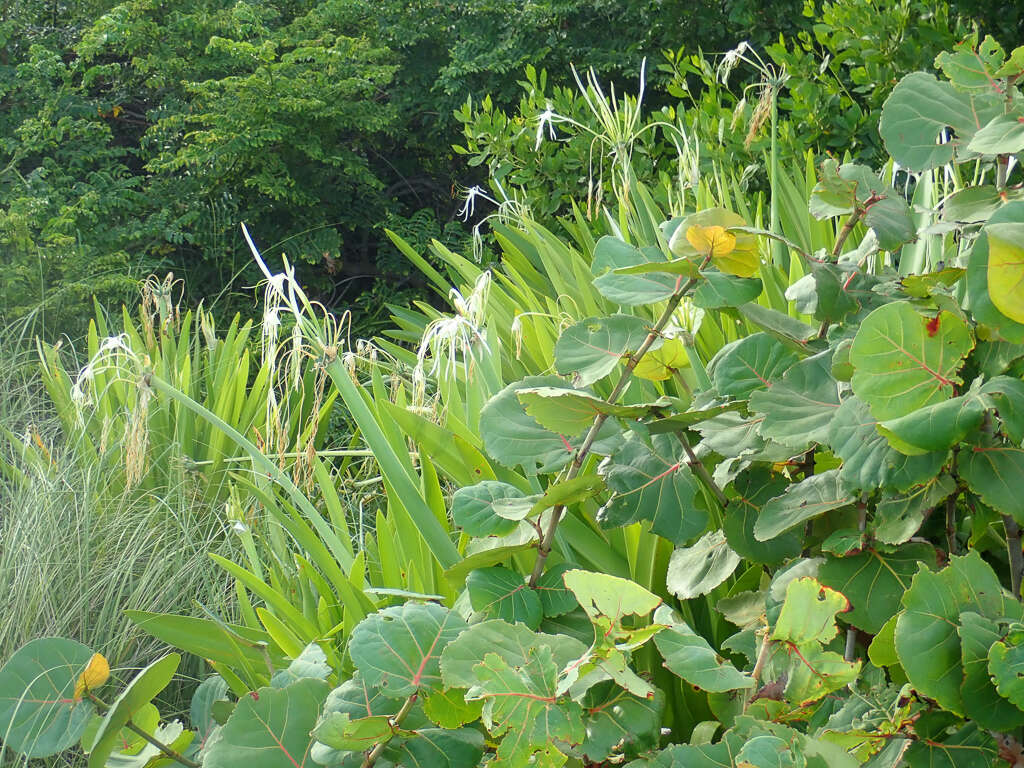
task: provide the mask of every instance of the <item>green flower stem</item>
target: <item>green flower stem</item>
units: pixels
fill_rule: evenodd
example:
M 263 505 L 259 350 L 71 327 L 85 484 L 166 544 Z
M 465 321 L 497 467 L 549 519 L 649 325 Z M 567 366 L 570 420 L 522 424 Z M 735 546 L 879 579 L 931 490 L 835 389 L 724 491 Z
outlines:
M 667 326 L 685 294 L 696 284 L 698 278 L 690 278 L 682 287 L 671 296 L 665 309 L 639 348 L 628 360 L 624 370 L 606 401 L 610 404 L 615 404 L 629 383 L 635 368 Z M 546 560 L 550 554 L 558 526 L 565 509 L 565 504 L 554 507 L 548 527 L 538 546 L 538 555 L 529 580 L 529 586 L 534 589 L 543 573 Z M 608 418 L 608 414 L 601 413 L 597 415 L 582 444 L 564 476 L 563 480 L 570 480 L 578 476 L 602 426 Z M 699 269 L 705 268 L 712 258 L 710 253 L 703 261 Z
M 160 741 L 129 720 L 124 727 L 136 734 L 155 747 L 168 757 L 189 768 L 201 768 L 201 764 L 186 757 L 168 745 Z M 100 710 L 104 712 L 108 711 L 110 707 L 103 701 L 90 692 L 87 693 L 88 697 Z
M 411 710 L 417 700 L 418 694 L 414 692 L 405 702 L 397 714 L 391 719 L 392 733 L 386 740 L 377 743 L 367 755 L 360 768 L 371 768 L 383 752 L 387 745 L 394 736 L 399 727 Z
M 1021 599 L 1021 584 L 1024 573 L 1024 555 L 1022 551 L 1021 530 L 1019 525 L 1011 515 L 1001 515 L 1006 536 L 1011 575 L 1011 586 L 1014 597 L 1019 600 Z

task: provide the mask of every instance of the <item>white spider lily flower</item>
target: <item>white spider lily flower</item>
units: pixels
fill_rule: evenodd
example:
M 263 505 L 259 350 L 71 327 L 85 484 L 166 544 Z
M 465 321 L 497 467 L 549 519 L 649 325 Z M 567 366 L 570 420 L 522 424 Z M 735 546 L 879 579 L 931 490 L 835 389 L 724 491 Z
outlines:
M 474 185 L 466 190 L 464 194 L 464 203 L 457 213 L 458 217 L 463 221 L 466 222 L 474 215 L 475 211 L 476 199 L 481 198 L 495 205 L 499 205 L 498 201 L 493 198 L 485 192 L 483 188 L 478 185 Z
M 545 109 L 537 118 L 537 127 L 536 134 L 535 151 L 539 151 L 544 139 L 545 128 L 547 128 L 548 135 L 551 140 L 555 140 L 557 137 L 554 128 L 554 123 L 558 117 L 553 110 L 551 102 L 547 100 Z
M 453 315 L 439 317 L 430 322 L 425 329 L 417 354 L 417 369 L 426 370 L 426 361 L 429 356 L 432 360 L 428 375 L 434 376 L 440 369 L 444 357 L 446 374 L 454 374 L 458 365 L 460 352 L 464 369 L 468 375 L 471 361 L 475 358 L 474 349 L 476 344 L 481 344 L 486 348 L 486 341 L 482 327 L 491 280 L 490 271 L 484 271 L 477 279 L 467 299 L 454 287 L 450 292 L 449 297 L 456 311 Z

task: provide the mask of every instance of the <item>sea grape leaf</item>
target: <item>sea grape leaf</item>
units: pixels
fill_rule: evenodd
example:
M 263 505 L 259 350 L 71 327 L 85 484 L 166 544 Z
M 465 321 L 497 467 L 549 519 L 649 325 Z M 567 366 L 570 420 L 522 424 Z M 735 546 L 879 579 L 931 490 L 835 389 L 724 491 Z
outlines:
M 972 490 L 980 496 L 985 503 L 1003 514 L 1011 515 L 1020 522 L 1024 522 L 1024 511 L 1019 494 L 1024 486 L 1024 449 L 1003 443 L 986 440 L 973 443 L 970 447 L 960 451 L 958 468 L 961 476 Z
M 805 577 L 792 580 L 786 588 L 786 596 L 772 632 L 772 639 L 801 646 L 812 643 L 825 644 L 837 636 L 839 630 L 836 624 L 836 614 L 849 610 L 850 605 L 846 596 L 814 579 Z
M 951 557 L 949 566 L 938 572 L 922 569 L 914 577 L 902 600 L 904 610 L 897 619 L 894 638 L 897 655 L 913 687 L 923 695 L 936 700 L 943 708 L 963 715 L 963 702 L 960 689 L 963 678 L 962 653 L 957 628 L 960 612 L 969 611 L 990 617 L 1020 617 L 1021 606 L 1004 592 L 995 574 L 974 549 L 968 555 Z
M 707 512 L 695 505 L 696 483 L 688 466 L 680 456 L 681 448 L 675 436 L 668 434 L 653 435 L 649 443 L 635 433 L 630 433 L 616 451 L 599 465 L 598 471 L 613 495 L 598 513 L 598 521 L 602 526 L 617 527 L 641 520 L 650 520 L 654 532 L 680 545 L 703 531 L 707 524 Z
M 1024 123 L 1021 119 L 1020 108 L 1005 114 L 995 116 L 974 135 L 967 147 L 969 151 L 982 155 L 1016 154 L 1024 150 Z
M 1024 381 L 1008 376 L 999 375 L 987 382 L 981 387 L 980 392 L 995 408 L 1005 434 L 1011 442 L 1020 445 L 1024 440 Z
M 554 349 L 555 368 L 559 374 L 572 375 L 576 386 L 587 386 L 603 378 L 616 369 L 623 357 L 638 350 L 650 333 L 649 323 L 639 317 L 621 314 L 587 318 L 564 330 L 560 335 Z
M 510 533 L 516 529 L 518 521 L 507 519 L 495 513 L 495 504 L 509 499 L 524 499 L 524 494 L 517 487 L 498 481 L 486 480 L 470 486 L 465 486 L 456 490 L 452 497 L 451 508 L 453 522 L 471 536 L 482 537 L 493 535 L 503 536 Z
M 912 274 L 901 277 L 899 283 L 904 293 L 916 298 L 927 298 L 936 294 L 941 295 L 942 291 L 936 291 L 937 288 L 948 289 L 961 280 L 966 273 L 965 269 L 957 267 L 947 267 L 934 272 L 923 274 Z
M 120 732 L 136 712 L 146 705 L 170 683 L 180 663 L 181 657 L 176 653 L 170 653 L 152 663 L 138 673 L 114 701 L 107 712 L 95 735 L 88 761 L 89 768 L 104 768 L 108 758 L 118 745 Z
M 816 219 L 822 219 L 849 214 L 853 212 L 856 202 L 856 183 L 852 180 L 842 177 L 839 173 L 839 163 L 833 159 L 826 159 L 821 166 L 818 182 L 812 191 L 809 201 L 808 210 Z
M 488 620 L 473 625 L 448 644 L 442 653 L 441 669 L 445 688 L 467 688 L 477 682 L 472 668 L 480 663 L 487 652 L 498 654 L 512 667 L 520 667 L 525 664 L 530 650 L 544 645 L 552 649 L 556 665 L 561 669 L 586 652 L 586 645 L 574 638 L 563 634 L 555 635 L 532 631 L 523 624 L 512 624 L 499 620 Z
M 965 322 L 952 313 L 944 311 L 931 320 L 919 314 L 910 302 L 888 303 L 870 313 L 860 325 L 851 348 L 850 358 L 855 370 L 851 383 L 856 394 L 869 405 L 872 415 L 882 421 L 901 417 L 925 406 L 946 400 L 961 381 L 956 374 L 973 345 L 973 340 Z
M 943 501 L 956 491 L 956 484 L 950 475 L 943 473 L 932 478 L 925 484 L 897 496 L 884 498 L 876 506 L 872 527 L 874 537 L 881 542 L 892 545 L 898 545 L 910 539 L 921 526 L 925 513 Z
M 740 563 L 741 559 L 728 545 L 725 535 L 719 528 L 706 534 L 691 547 L 676 549 L 671 556 L 666 576 L 666 584 L 669 591 L 680 599 L 685 600 L 708 593 L 728 578 Z
M 1019 624 L 1011 625 L 1008 635 L 992 644 L 988 652 L 988 671 L 1000 695 L 1007 699 L 1020 709 L 1024 709 L 1024 632 Z
M 1000 697 L 989 673 L 990 650 L 996 642 L 1004 638 L 997 621 L 973 612 L 962 612 L 959 618 L 959 627 L 964 675 L 961 691 L 966 715 L 987 729 L 1003 732 L 1010 731 L 1024 724 L 1024 713 L 1010 702 Z
M 844 460 L 839 472 L 841 484 L 849 490 L 872 490 L 884 486 L 900 491 L 925 482 L 938 473 L 946 458 L 946 452 L 937 452 L 916 456 L 907 456 L 895 450 L 877 428 L 878 421 L 872 416 L 866 403 L 856 396 L 850 396 L 843 401 L 831 424 L 827 441 L 834 453 Z
M 354 717 L 349 712 L 332 712 L 329 716 L 322 718 L 314 729 L 312 735 L 319 742 L 335 750 L 346 752 L 364 751 L 373 748 L 377 742 L 384 741 L 391 737 L 393 732 L 390 716 L 381 715 Z
M 454 729 L 478 719 L 482 709 L 482 702 L 465 700 L 465 688 L 453 688 L 432 693 L 424 699 L 423 704 L 424 713 L 430 720 L 441 728 Z
M 904 416 L 879 423 L 879 432 L 885 436 L 894 448 L 905 454 L 918 455 L 934 451 L 946 451 L 980 426 L 985 413 L 985 402 L 976 392 L 970 392 L 964 395 L 923 407 Z
M 799 649 L 789 646 L 790 660 L 787 670 L 787 681 L 784 691 L 785 698 L 798 706 L 806 706 L 820 699 L 829 693 L 844 687 L 856 680 L 861 667 L 861 661 L 846 661 L 842 654 L 823 649 L 816 645 L 812 644 Z
M 968 723 L 940 742 L 932 739 L 920 739 L 912 741 L 903 755 L 903 761 L 900 765 L 913 766 L 927 766 L 931 768 L 991 768 L 997 758 L 997 750 L 993 738 L 975 723 Z
M 470 573 L 466 580 L 466 587 L 473 610 L 488 618 L 498 618 L 511 623 L 521 622 L 532 629 L 537 629 L 543 617 L 540 596 L 526 584 L 522 575 L 510 569 L 500 566 L 476 569 Z
M 508 385 L 490 399 L 481 410 L 480 431 L 483 436 L 485 449 L 490 456 L 505 466 L 513 467 L 520 465 L 528 472 L 554 472 L 569 462 L 577 449 L 581 446 L 585 436 L 583 431 L 576 435 L 560 435 L 544 428 L 527 412 L 517 396 L 519 390 L 540 387 L 563 387 L 564 381 L 556 376 L 531 376 Z M 599 433 L 592 450 L 599 455 L 607 455 L 621 439 L 618 427 L 609 419 Z
M 661 599 L 633 581 L 606 574 L 578 569 L 565 571 L 563 578 L 566 588 L 570 590 L 591 619 L 602 621 L 608 619 L 615 625 L 621 624 L 622 619 L 628 615 L 645 616 L 661 604 Z
M 738 477 L 733 484 L 733 491 L 724 518 L 722 529 L 731 548 L 743 558 L 757 563 L 774 564 L 795 556 L 801 551 L 803 543 L 802 532 L 795 528 L 766 542 L 759 541 L 754 535 L 754 527 L 762 508 L 767 501 L 782 494 L 788 486 L 788 482 L 780 477 L 774 477 L 764 469 L 751 469 Z
M 83 644 L 64 638 L 40 638 L 32 640 L 14 652 L 0 670 L 0 735 L 6 747 L 29 758 L 53 755 L 68 749 L 79 740 L 94 710 L 93 703 L 74 696 L 77 681 L 90 662 L 94 652 Z
M 468 626 L 457 613 L 434 603 L 420 604 L 408 602 L 398 606 L 393 606 L 366 617 L 353 630 L 349 644 L 349 652 L 355 665 L 368 685 L 382 688 L 389 696 L 408 696 L 418 692 L 436 690 L 441 687 L 440 656 L 446 645 Z
M 708 370 L 716 390 L 720 395 L 746 399 L 754 390 L 770 386 L 772 380 L 778 378 L 798 360 L 798 355 L 768 334 L 761 332 L 745 337 L 722 348 L 709 363 Z
M 1000 100 L 995 94 L 986 92 L 968 93 L 956 90 L 952 85 L 924 72 L 914 72 L 904 77 L 896 86 L 884 104 L 879 125 L 879 131 L 888 152 L 903 167 L 915 171 L 924 171 L 944 165 L 954 159 L 954 154 L 963 154 L 979 126 L 984 125 L 1002 110 Z M 951 127 L 952 133 L 948 140 L 940 143 L 936 140 Z
M 665 397 L 654 403 L 633 405 L 612 404 L 587 392 L 560 387 L 537 387 L 518 390 L 517 395 L 528 413 L 543 427 L 558 434 L 578 434 L 589 428 L 597 416 L 601 414 L 635 420 L 649 415 L 653 411 L 666 408 L 672 403 Z
M 282 765 L 303 768 L 314 765 L 310 752 L 313 742 L 311 735 L 330 688 L 324 681 L 306 677 L 282 688 L 261 687 L 252 695 L 242 697 L 228 720 L 209 743 L 204 762 L 226 768 L 277 768 Z
M 738 277 L 720 272 L 710 271 L 703 271 L 693 296 L 693 304 L 704 309 L 717 309 L 737 307 L 748 302 L 756 300 L 763 291 L 763 283 L 760 279 Z
M 1024 222 L 997 222 L 986 225 L 988 244 L 988 280 L 989 294 L 993 305 L 1005 316 L 1018 323 L 1024 323 Z M 1019 127 L 1024 128 L 1024 123 L 1016 122 Z
M 655 613 L 654 622 L 668 626 L 654 637 L 654 642 L 665 660 L 664 665 L 675 674 L 698 688 L 711 692 L 722 692 L 753 687 L 755 681 L 748 675 L 741 673 L 729 662 L 717 654 L 705 639 L 692 630 L 670 607 L 662 605 Z
M 993 213 L 972 246 L 967 266 L 967 297 L 974 320 L 980 325 L 984 326 L 988 332 L 998 334 L 993 338 L 1024 345 L 1024 323 L 1017 322 L 1002 312 L 993 302 L 989 280 L 989 265 L 991 258 L 988 232 L 989 226 L 1007 223 L 1016 224 L 1024 220 L 1024 202 L 1017 201 L 1005 204 Z
M 754 528 L 755 538 L 760 541 L 770 540 L 801 523 L 829 511 L 849 505 L 854 501 L 854 496 L 842 488 L 839 470 L 833 469 L 806 478 L 788 487 L 785 493 L 766 502 L 762 508 Z
M 629 306 L 653 303 L 671 297 L 683 284 L 683 275 L 668 274 L 669 264 L 658 247 L 639 248 L 612 236 L 603 236 L 595 245 L 591 269 L 595 277 L 593 285 L 606 299 L 620 305 Z M 619 272 L 622 268 L 635 267 L 644 265 L 658 266 L 665 265 L 666 272 L 655 272 L 635 274 L 624 274 Z
M 786 371 L 781 380 L 773 383 L 770 387 L 753 391 L 750 396 L 750 410 L 765 415 L 758 432 L 763 436 L 798 451 L 804 451 L 815 443 L 824 443 L 827 437 L 829 425 L 840 404 L 837 383 L 831 374 L 831 355 L 827 351 L 796 363 Z
M 750 302 L 737 308 L 740 314 L 748 321 L 753 323 L 794 351 L 804 354 L 811 348 L 810 342 L 817 337 L 818 328 L 813 327 L 787 314 L 754 302 Z
M 563 615 L 577 608 L 579 604 L 572 592 L 566 587 L 563 578 L 564 574 L 573 568 L 566 564 L 560 564 L 548 569 L 540 578 L 537 583 L 536 590 L 541 602 L 544 617 L 555 617 Z
M 997 74 L 1005 60 L 1005 51 L 991 36 L 987 35 L 979 45 L 976 38 L 970 37 L 954 46 L 954 50 L 941 52 L 935 59 L 935 66 L 941 69 L 944 75 L 959 89 L 967 91 L 979 91 L 988 92 L 993 90 L 996 83 Z
M 331 673 L 331 668 L 327 662 L 326 654 L 318 643 L 313 642 L 308 644 L 298 656 L 290 662 L 288 667 L 275 673 L 271 680 L 271 686 L 279 688 L 303 678 L 326 679 Z
M 397 765 L 407 768 L 419 768 L 424 765 L 433 768 L 474 768 L 479 765 L 485 751 L 484 736 L 480 731 L 473 728 L 446 729 L 442 728 L 427 728 L 416 731 L 416 736 L 404 740 L 399 744 L 394 758 Z
M 596 685 L 588 690 L 582 702 L 586 735 L 581 749 L 590 762 L 602 762 L 615 752 L 634 753 L 657 747 L 660 737 L 660 731 L 665 703 L 665 695 L 659 690 L 652 699 L 636 696 L 615 685 L 613 681 L 606 681 Z
M 581 706 L 575 701 L 559 699 L 557 689 L 559 667 L 549 646 L 528 649 L 523 665 L 514 667 L 496 653 L 485 653 L 483 661 L 472 668 L 477 682 L 467 690 L 466 699 L 483 701 L 482 720 L 492 736 L 503 737 L 496 751 L 496 765 L 525 766 L 533 754 L 549 746 L 556 740 L 577 746 L 586 738 Z
M 882 552 L 869 548 L 855 555 L 841 558 L 827 558 L 819 571 L 819 580 L 824 584 L 842 593 L 849 601 L 851 609 L 842 616 L 846 622 L 870 634 L 877 634 L 885 623 L 900 610 L 900 601 L 920 565 L 931 570 L 938 566 L 935 548 L 926 543 L 908 543 L 893 552 Z
M 786 299 L 794 302 L 797 310 L 803 314 L 813 315 L 816 320 L 835 322 L 841 320 L 847 315 L 860 309 L 861 304 L 851 291 L 851 286 L 860 278 L 860 273 L 848 274 L 838 265 L 829 263 L 811 264 L 811 271 L 787 288 L 785 295 Z

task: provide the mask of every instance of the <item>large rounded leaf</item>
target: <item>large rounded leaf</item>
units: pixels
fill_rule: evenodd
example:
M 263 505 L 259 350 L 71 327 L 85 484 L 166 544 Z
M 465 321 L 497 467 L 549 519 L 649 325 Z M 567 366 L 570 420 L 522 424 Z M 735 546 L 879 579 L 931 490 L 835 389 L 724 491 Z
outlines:
M 0 741 L 9 749 L 29 757 L 44 757 L 63 751 L 79 740 L 94 710 L 91 702 L 78 700 L 74 696 L 76 682 L 91 660 L 93 651 L 79 642 L 63 638 L 42 638 L 31 641 L 14 653 L 0 671 Z
M 745 400 L 754 390 L 769 387 L 773 379 L 780 378 L 785 371 L 799 359 L 797 354 L 767 333 L 756 333 L 725 346 L 713 358 L 708 368 L 716 390 L 721 395 Z
M 329 686 L 323 681 L 306 677 L 282 688 L 265 687 L 241 698 L 228 720 L 211 743 L 203 764 L 222 768 L 309 768 L 315 764 L 310 755 L 313 740 L 311 735 L 329 691 Z
M 1007 224 L 1016 224 L 1024 220 L 1024 202 L 1011 202 L 1001 206 L 994 212 L 972 247 L 967 267 L 967 295 L 974 320 L 980 325 L 985 326 L 991 335 L 1006 341 L 1024 345 L 1024 323 L 1016 321 L 1002 312 L 994 303 L 989 278 L 989 265 L 992 259 L 988 233 L 989 227 Z
M 439 660 L 444 647 L 468 626 L 459 615 L 437 604 L 419 604 L 411 602 L 385 609 L 366 618 L 356 626 L 350 639 L 349 650 L 354 664 L 368 685 L 381 688 L 390 696 L 408 696 L 416 692 L 436 690 L 441 687 Z
M 936 318 L 924 317 L 908 302 L 893 302 L 874 310 L 861 324 L 850 351 L 850 360 L 855 369 L 851 382 L 855 393 L 868 404 L 873 415 L 880 420 L 895 419 L 921 408 L 948 399 L 961 381 L 956 374 L 974 343 L 970 332 L 963 320 L 949 312 L 940 312 Z
M 896 651 L 900 662 L 914 688 L 946 709 L 958 714 L 964 713 L 961 691 L 963 676 L 962 654 L 958 626 L 960 613 L 968 611 L 992 618 L 1021 618 L 1021 606 L 1004 591 L 996 575 L 975 550 L 966 555 L 952 558 L 948 567 L 936 573 L 923 569 L 916 574 L 902 599 L 904 610 L 897 620 L 894 637 Z
M 559 376 L 532 376 L 508 385 L 490 399 L 481 411 L 480 428 L 487 453 L 502 464 L 512 467 L 520 465 L 530 473 L 555 471 L 569 462 L 584 440 L 585 430 L 576 435 L 563 435 L 547 430 L 529 415 L 517 395 L 518 390 L 545 387 L 563 387 L 565 383 Z M 618 427 L 609 419 L 599 433 L 593 449 L 598 455 L 607 455 L 620 440 Z
M 472 485 L 457 489 L 453 495 L 451 505 L 453 522 L 472 536 L 481 537 L 493 535 L 503 536 L 510 533 L 518 527 L 518 521 L 506 518 L 498 514 L 495 510 L 496 505 L 507 500 L 524 498 L 523 492 L 510 484 L 498 481 L 483 481 Z
M 741 277 L 751 277 L 758 271 L 760 264 L 757 237 L 752 233 L 730 228 L 745 227 L 746 223 L 740 215 L 723 208 L 711 208 L 692 214 L 678 224 L 670 238 L 670 248 L 675 255 L 694 261 L 710 256 L 713 265 L 722 272 Z
M 554 349 L 556 371 L 561 374 L 572 375 L 575 385 L 587 386 L 601 379 L 616 369 L 622 357 L 639 349 L 650 333 L 648 323 L 636 316 L 617 314 L 612 316 L 587 318 L 564 330 L 559 337 Z
M 742 557 L 756 563 L 775 564 L 799 554 L 803 545 L 802 531 L 795 528 L 768 541 L 759 541 L 754 534 L 754 527 L 763 507 L 770 499 L 780 496 L 788 486 L 786 479 L 779 477 L 773 478 L 769 472 L 763 469 L 753 469 L 739 476 L 734 483 L 733 490 L 722 527 L 730 547 Z
M 1003 514 L 1011 515 L 1019 522 L 1024 522 L 1024 506 L 1021 502 L 1021 493 L 1024 488 L 1024 449 L 1005 444 L 990 441 L 975 443 L 960 453 L 960 473 L 972 491 L 978 494 L 984 502 Z
M 707 513 L 695 505 L 696 483 L 688 466 L 679 456 L 681 450 L 677 440 L 673 435 L 664 434 L 652 436 L 649 444 L 636 433 L 630 433 L 619 449 L 600 465 L 599 472 L 614 494 L 598 513 L 598 520 L 603 526 L 617 527 L 643 520 L 651 521 L 653 531 L 677 544 L 683 544 L 703 531 L 707 523 Z
M 717 654 L 703 637 L 696 633 L 667 606 L 660 606 L 655 613 L 654 622 L 668 626 L 655 636 L 655 644 L 665 660 L 664 664 L 672 672 L 698 688 L 712 692 L 722 692 L 752 687 L 755 681 L 749 676 L 741 673 L 730 663 Z
M 1024 323 L 1024 222 L 989 224 L 986 228 L 989 249 L 988 270 L 988 279 L 990 298 L 997 309 L 1015 322 Z
M 473 570 L 466 579 L 466 587 L 473 610 L 488 618 L 497 618 L 513 623 L 522 623 L 533 629 L 537 629 L 543 617 L 542 605 L 539 594 L 526 584 L 522 575 L 506 567 L 496 566 Z
M 666 577 L 666 584 L 669 591 L 684 600 L 703 595 L 708 593 L 728 578 L 739 564 L 741 559 L 729 546 L 721 530 L 715 530 L 706 534 L 691 547 L 675 550 L 671 556 Z
M 798 451 L 805 450 L 815 443 L 824 443 L 827 437 L 829 426 L 840 405 L 838 385 L 831 373 L 831 352 L 824 352 L 795 364 L 787 370 L 780 381 L 772 383 L 770 387 L 753 391 L 750 396 L 750 409 L 765 416 L 758 431 L 762 436 Z
M 900 610 L 900 600 L 920 566 L 930 569 L 936 568 L 937 559 L 934 547 L 926 543 L 909 543 L 894 552 L 881 552 L 869 548 L 856 555 L 839 558 L 828 558 L 819 571 L 819 580 L 824 584 L 844 594 L 850 602 L 850 610 L 842 617 L 850 624 L 870 634 L 877 634 L 885 623 Z
M 614 271 L 632 267 L 658 268 L 662 264 L 667 270 L 671 268 L 658 247 L 639 248 L 613 236 L 604 236 L 596 243 L 591 268 L 595 278 L 593 285 L 606 299 L 620 305 L 629 306 L 652 303 L 668 298 L 678 290 L 684 278 L 667 272 L 646 272 L 634 274 L 625 274 Z
M 501 620 L 490 620 L 473 625 L 448 644 L 442 655 L 441 666 L 445 687 L 454 688 L 471 686 L 477 681 L 473 668 L 482 662 L 486 653 L 496 653 L 513 667 L 525 665 L 529 650 L 543 645 L 552 648 L 556 664 L 562 668 L 585 654 L 586 646 L 578 640 L 566 635 L 553 635 L 533 631 L 521 624 L 510 624 Z
M 959 635 L 960 633 L 964 678 L 961 689 L 966 715 L 986 728 L 1002 732 L 1010 731 L 1024 724 L 1024 712 L 1000 696 L 989 672 L 990 653 L 997 642 L 1003 640 L 1004 635 L 997 620 L 971 612 L 963 612 L 960 616 Z
M 658 689 L 652 699 L 646 699 L 629 693 L 609 680 L 595 686 L 588 691 L 582 702 L 585 714 L 586 739 L 580 748 L 591 762 L 604 761 L 616 751 L 640 752 L 658 745 L 665 702 L 665 695 Z
M 853 502 L 855 497 L 843 488 L 839 480 L 839 470 L 831 470 L 806 478 L 788 488 L 785 493 L 765 503 L 754 526 L 754 537 L 760 541 L 768 541 L 801 523 L 829 511 L 841 508 Z

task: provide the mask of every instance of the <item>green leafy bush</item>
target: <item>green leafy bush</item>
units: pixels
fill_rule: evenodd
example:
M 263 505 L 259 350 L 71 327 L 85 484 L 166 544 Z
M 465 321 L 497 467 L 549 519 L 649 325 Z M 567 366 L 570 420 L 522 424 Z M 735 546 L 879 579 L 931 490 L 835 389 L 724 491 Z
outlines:
M 508 270 L 516 257 L 590 273 L 579 314 L 544 351 L 539 368 L 505 381 L 501 335 L 487 333 L 488 276 L 452 296 L 453 314 L 431 320 L 410 382 L 395 359 L 372 366 L 367 388 L 338 346 L 337 325 L 303 293 L 292 269 L 275 276 L 256 253 L 278 303 L 329 376 L 379 467 L 397 540 L 376 537 L 380 569 L 417 574 L 414 589 L 366 587 L 365 553 L 336 551 L 312 501 L 249 440 L 145 366 L 137 373 L 147 385 L 221 427 L 296 511 L 276 518 L 314 556 L 301 608 L 240 565 L 224 565 L 271 609 L 258 614 L 265 631 L 202 619 L 136 615 L 145 629 L 212 660 L 218 673 L 198 690 L 191 733 L 148 712 L 144 725 L 131 719 L 168 681 L 179 660 L 173 653 L 142 671 L 110 705 L 96 694 L 106 682 L 105 663 L 85 647 L 53 638 L 31 642 L 0 668 L 0 723 L 6 746 L 25 756 L 50 754 L 80 742 L 97 768 L 120 746 L 162 727 L 172 734 L 148 743 L 182 765 L 450 765 L 813 766 L 988 765 L 1016 761 L 1024 715 L 1016 669 L 1024 622 L 1020 506 L 1014 492 L 1024 474 L 1024 298 L 1024 202 L 1017 197 L 1023 47 L 1008 54 L 989 38 L 938 57 L 944 78 L 913 72 L 898 84 L 884 106 L 879 133 L 894 161 L 918 174 L 913 208 L 886 177 L 855 163 L 824 162 L 807 205 L 812 217 L 833 221 L 829 246 L 812 251 L 725 208 L 709 207 L 646 227 L 656 206 L 634 185 L 616 231 L 595 241 L 587 259 L 529 223 L 508 232 Z M 701 357 L 682 307 L 733 331 L 710 357 Z M 519 291 L 511 271 L 495 278 L 511 295 L 495 311 L 544 295 Z M 329 630 L 327 596 L 343 593 L 343 621 Z M 441 415 L 434 418 L 423 376 L 431 370 Z M 767 241 L 782 239 L 790 264 L 770 253 Z M 457 487 L 446 505 L 441 478 Z

